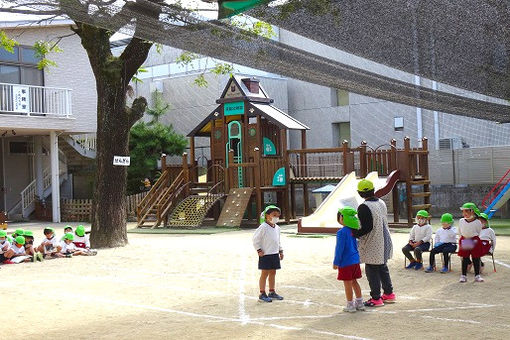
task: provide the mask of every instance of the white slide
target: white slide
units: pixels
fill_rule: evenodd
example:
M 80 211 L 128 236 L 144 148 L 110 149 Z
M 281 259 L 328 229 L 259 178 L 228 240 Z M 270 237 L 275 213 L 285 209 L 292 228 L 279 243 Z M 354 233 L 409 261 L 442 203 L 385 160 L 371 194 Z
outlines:
M 348 175 L 343 177 L 341 181 L 337 184 L 335 188 L 316 209 L 314 213 L 301 219 L 301 228 L 339 228 L 340 226 L 336 220 L 338 209 L 346 206 L 350 206 L 356 209 L 364 200 L 357 194 L 357 185 L 360 180 L 356 178 L 355 172 L 352 172 Z M 373 182 L 376 191 L 386 185 L 386 178 L 379 178 L 377 172 L 371 172 L 364 178 Z

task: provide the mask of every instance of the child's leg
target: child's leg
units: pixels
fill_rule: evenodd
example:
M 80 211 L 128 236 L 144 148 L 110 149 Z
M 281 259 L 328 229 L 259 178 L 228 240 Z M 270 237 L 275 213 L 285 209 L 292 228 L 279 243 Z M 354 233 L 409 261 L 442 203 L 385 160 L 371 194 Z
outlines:
M 481 262 L 480 258 L 477 258 L 473 257 L 473 263 L 475 275 L 479 275 L 480 273 L 480 262 Z
M 269 290 L 270 292 L 274 292 L 275 290 L 275 280 L 276 270 L 274 269 L 270 270 L 269 271 L 268 276 Z
M 259 281 L 259 285 L 260 291 L 261 293 L 265 292 L 266 282 L 267 278 L 269 274 L 269 270 L 261 270 L 261 273 Z
M 353 280 L 344 280 L 344 286 L 347 303 L 353 301 Z
M 402 248 L 402 250 L 403 254 L 408 258 L 410 262 L 416 262 L 414 258 L 411 254 L 411 250 L 413 249 L 411 245 L 408 244 Z
M 354 292 L 356 298 L 359 299 L 362 297 L 361 287 L 360 286 L 356 279 L 352 280 L 352 288 Z
M 463 257 L 462 260 L 462 275 L 467 275 L 467 268 L 469 264 L 470 260 L 469 261 L 469 257 Z

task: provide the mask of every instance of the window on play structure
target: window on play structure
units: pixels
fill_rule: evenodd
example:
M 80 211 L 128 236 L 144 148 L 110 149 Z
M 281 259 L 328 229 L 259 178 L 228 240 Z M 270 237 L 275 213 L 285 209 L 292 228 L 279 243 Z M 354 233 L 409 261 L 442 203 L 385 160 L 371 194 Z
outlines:
M 280 132 L 279 127 L 266 121 L 263 122 L 266 124 L 262 124 L 262 137 L 263 135 L 262 142 L 262 155 L 265 157 L 276 157 L 281 156 L 281 149 Z

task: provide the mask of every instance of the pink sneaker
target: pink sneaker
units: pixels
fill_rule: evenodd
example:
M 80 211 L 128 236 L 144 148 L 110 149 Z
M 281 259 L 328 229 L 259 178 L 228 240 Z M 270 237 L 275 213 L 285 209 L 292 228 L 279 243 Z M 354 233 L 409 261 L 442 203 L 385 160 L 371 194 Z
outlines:
M 396 297 L 395 293 L 390 293 L 392 294 L 383 294 L 381 297 L 384 303 L 395 303 L 396 299 Z
M 367 307 L 379 307 L 384 306 L 384 303 L 382 298 L 380 298 L 377 300 L 372 299 L 367 300 L 369 301 L 364 302 L 364 305 Z

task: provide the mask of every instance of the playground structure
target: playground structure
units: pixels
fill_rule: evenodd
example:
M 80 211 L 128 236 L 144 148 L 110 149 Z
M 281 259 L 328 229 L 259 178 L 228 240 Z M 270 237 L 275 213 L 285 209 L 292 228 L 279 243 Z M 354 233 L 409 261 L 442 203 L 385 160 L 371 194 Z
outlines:
M 298 218 L 296 201 L 297 189 L 302 187 L 303 205 L 302 217 L 312 213 L 309 204 L 309 186 L 314 183 L 336 183 L 352 196 L 354 188 L 346 191 L 343 182 L 365 177 L 372 172 L 369 178 L 381 178 L 378 193 L 381 197 L 391 192 L 393 201 L 394 226 L 407 226 L 412 223 L 415 210 L 430 208 L 427 138 L 422 139 L 420 148 L 411 148 L 409 136 L 404 139 L 404 148 L 398 149 L 396 140 L 373 149 L 363 141 L 359 147 L 351 148 L 345 140 L 341 147 L 308 149 L 306 143 L 306 132 L 309 128 L 284 112 L 272 105 L 272 101 L 257 79 L 232 76 L 217 102 L 218 106 L 187 135 L 190 139 L 190 155 L 183 154 L 181 165 L 167 166 L 165 156 L 162 157 L 162 175 L 137 207 L 138 227 L 199 227 L 207 216 L 212 217 L 218 226 L 240 226 L 243 218 L 254 223 L 258 220 L 258 214 L 263 208 L 263 193 L 272 193 L 276 198 L 276 204 L 282 207 L 283 218 L 287 223 Z M 195 137 L 209 137 L 211 156 L 206 168 L 200 168 L 195 156 Z M 407 221 L 402 223 L 399 219 L 399 195 L 396 189 L 396 183 L 405 183 L 406 193 Z M 288 150 L 287 137 L 290 130 L 301 131 L 301 149 Z M 331 201 L 329 195 L 323 205 L 329 205 Z M 325 231 L 331 230 L 319 223 Z
M 498 182 L 489 192 L 482 200 L 482 207 L 490 219 L 497 210 L 501 208 L 510 198 L 510 169 L 508 169 Z

